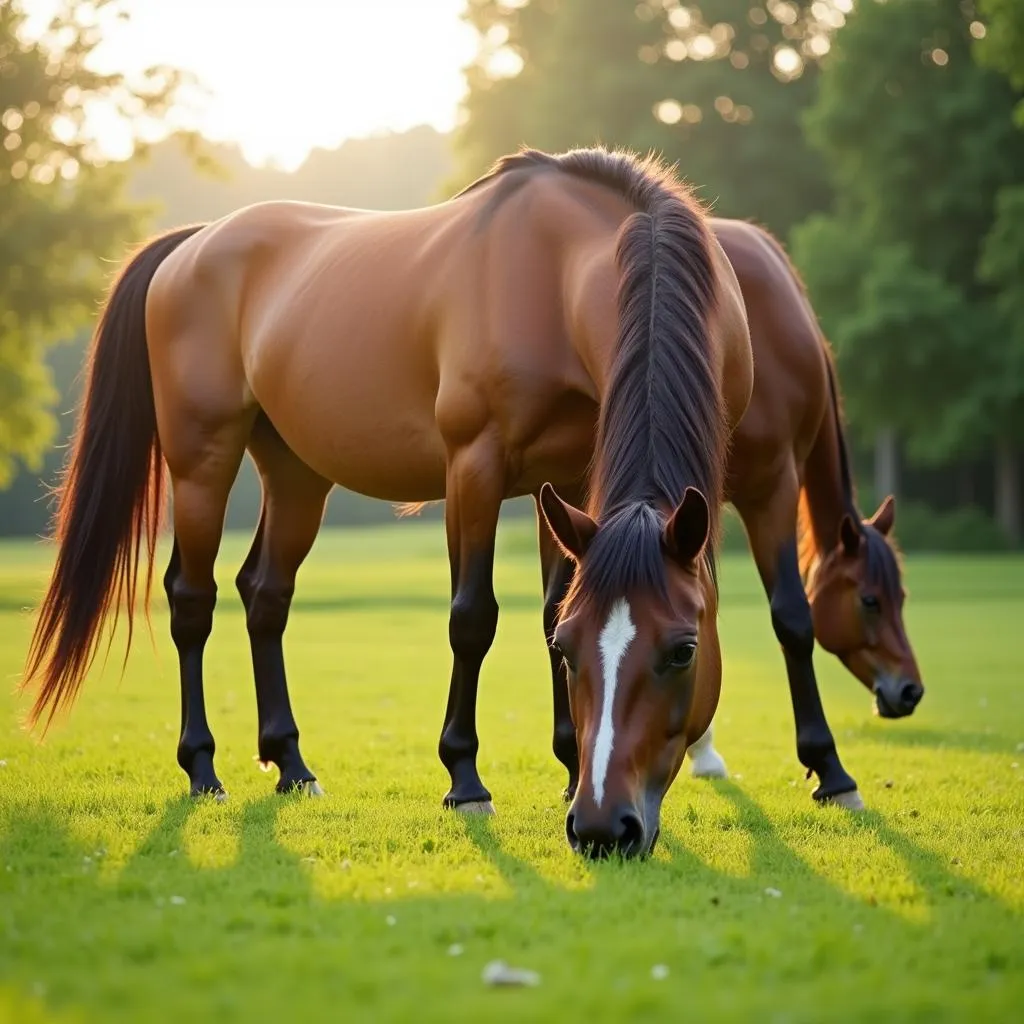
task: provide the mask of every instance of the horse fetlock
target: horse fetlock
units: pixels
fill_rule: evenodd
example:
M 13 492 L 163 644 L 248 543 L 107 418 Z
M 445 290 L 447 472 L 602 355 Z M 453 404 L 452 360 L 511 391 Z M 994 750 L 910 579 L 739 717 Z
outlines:
M 798 733 L 797 741 L 797 753 L 799 761 L 805 768 L 821 777 L 822 773 L 828 769 L 833 762 L 838 763 L 838 757 L 834 740 L 830 732 L 825 729 Z
M 219 796 L 224 793 L 224 787 L 215 772 L 213 761 L 213 742 L 211 737 L 208 746 L 198 747 L 188 743 L 180 743 L 178 749 L 178 764 L 188 776 L 190 781 L 190 796 L 197 797 L 207 795 Z
M 843 767 L 834 748 L 830 751 L 822 754 L 816 766 L 806 766 L 818 776 L 819 784 L 812 794 L 815 801 L 822 802 L 830 800 L 843 794 L 854 792 L 858 789 L 856 782 Z
M 316 777 L 306 766 L 299 751 L 299 731 L 294 729 L 286 732 L 260 732 L 258 747 L 260 760 L 264 765 L 274 764 L 281 770 L 281 782 L 289 786 L 308 781 Z

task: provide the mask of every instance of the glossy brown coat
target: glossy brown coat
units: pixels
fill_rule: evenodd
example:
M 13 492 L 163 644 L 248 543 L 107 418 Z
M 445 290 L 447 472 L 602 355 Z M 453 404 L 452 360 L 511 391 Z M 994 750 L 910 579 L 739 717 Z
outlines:
M 455 200 L 427 209 L 384 214 L 281 201 L 251 206 L 204 228 L 174 232 L 141 249 L 115 284 L 92 348 L 89 386 L 57 518 L 58 561 L 34 637 L 25 681 L 40 681 L 33 716 L 47 716 L 73 699 L 95 651 L 104 617 L 122 595 L 133 605 L 135 570 L 144 541 L 151 552 L 160 513 L 160 486 L 166 464 L 173 495 L 174 549 L 164 580 L 181 667 L 182 719 L 178 757 L 195 793 L 224 792 L 212 766 L 215 746 L 206 714 L 201 662 L 217 596 L 213 573 L 229 492 L 247 447 L 262 475 L 263 503 L 257 535 L 236 581 L 246 609 L 257 692 L 260 758 L 281 768 L 279 789 L 319 787 L 301 756 L 286 685 L 281 645 L 296 575 L 319 530 L 325 499 L 334 483 L 380 499 L 413 503 L 445 498 L 452 585 L 451 640 L 455 662 L 439 753 L 453 779 L 446 803 L 477 808 L 491 800 L 476 771 L 475 705 L 478 674 L 498 621 L 492 579 L 495 529 L 502 500 L 554 483 L 570 495 L 581 486 L 593 453 L 595 431 L 621 335 L 619 237 L 643 215 L 660 231 L 645 203 L 653 194 L 691 223 L 713 280 L 704 345 L 724 432 L 736 425 L 749 399 L 753 372 L 744 309 L 731 265 L 705 228 L 703 217 L 664 172 L 629 158 L 595 151 L 560 159 L 532 153 L 510 159 Z M 720 673 L 710 657 L 702 677 L 708 721 L 717 701 Z M 706 457 L 722 458 L 718 436 L 708 439 Z M 117 438 L 135 440 L 117 457 Z

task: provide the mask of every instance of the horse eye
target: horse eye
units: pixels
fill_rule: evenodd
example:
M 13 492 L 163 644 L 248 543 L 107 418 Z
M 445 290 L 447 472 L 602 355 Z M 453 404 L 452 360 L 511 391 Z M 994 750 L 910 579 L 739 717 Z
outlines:
M 861 601 L 863 609 L 870 613 L 875 614 L 880 611 L 880 603 L 878 597 L 870 594 L 866 594 L 861 597 Z
M 677 670 L 684 670 L 689 668 L 692 664 L 694 660 L 697 648 L 696 643 L 682 643 L 673 648 L 667 660 L 667 667 Z

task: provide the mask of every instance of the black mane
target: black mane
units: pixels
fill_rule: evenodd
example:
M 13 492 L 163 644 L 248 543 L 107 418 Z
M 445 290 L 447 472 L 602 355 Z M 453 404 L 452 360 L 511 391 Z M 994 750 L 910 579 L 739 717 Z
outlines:
M 718 534 L 725 442 L 723 406 L 708 341 L 708 317 L 714 301 L 715 285 L 710 239 L 702 211 L 673 174 L 654 160 L 642 161 L 626 153 L 587 148 L 555 156 L 528 149 L 500 160 L 488 175 L 469 186 L 462 195 L 497 177 L 508 176 L 508 185 L 496 188 L 488 207 L 502 203 L 539 171 L 561 172 L 604 185 L 622 195 L 637 211 L 620 228 L 616 258 L 620 276 L 618 339 L 600 412 L 588 507 L 601 526 L 575 578 L 567 603 L 584 598 L 604 605 L 636 586 L 666 592 L 662 535 L 665 519 L 681 500 L 688 485 L 701 490 L 709 504 L 712 528 L 705 559 L 714 576 L 713 553 Z

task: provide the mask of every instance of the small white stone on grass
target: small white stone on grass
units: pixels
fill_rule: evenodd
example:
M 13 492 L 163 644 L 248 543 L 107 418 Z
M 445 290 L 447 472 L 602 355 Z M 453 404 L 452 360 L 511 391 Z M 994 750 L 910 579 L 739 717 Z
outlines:
M 7 765 L 7 761 L 3 759 L 0 759 L 0 768 L 8 766 Z
M 773 887 L 767 887 L 764 891 L 766 895 L 767 895 L 773 898 L 781 898 L 783 894 L 781 890 Z
M 494 960 L 487 964 L 482 973 L 482 979 L 485 984 L 496 987 L 534 987 L 540 984 L 540 975 L 531 970 L 512 967 L 502 960 Z
M 668 977 L 669 973 L 669 969 L 667 965 L 663 964 L 656 964 L 651 969 L 651 975 L 652 979 L 660 981 Z
M 173 905 L 180 906 L 185 904 L 187 900 L 183 897 L 178 895 L 171 895 L 169 902 Z
M 394 926 L 397 922 L 397 918 L 393 915 L 389 915 L 385 918 L 387 926 Z
M 454 957 L 461 956 L 464 951 L 463 945 L 455 943 L 450 945 L 447 952 L 449 956 Z

